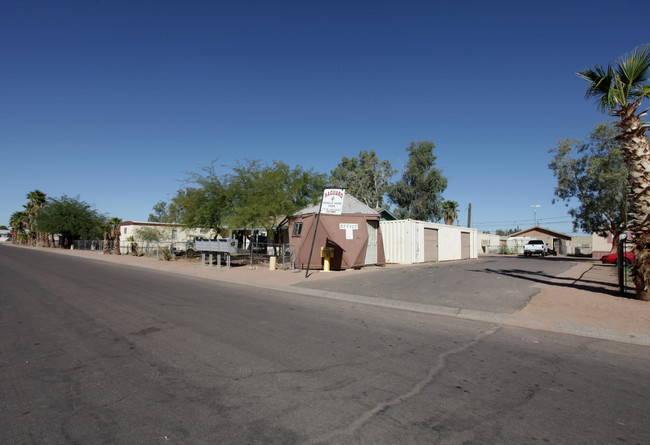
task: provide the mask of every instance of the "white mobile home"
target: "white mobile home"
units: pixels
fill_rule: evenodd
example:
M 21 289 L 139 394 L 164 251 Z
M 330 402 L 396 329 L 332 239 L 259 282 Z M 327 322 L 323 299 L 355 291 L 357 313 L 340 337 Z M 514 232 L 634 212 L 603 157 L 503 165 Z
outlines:
M 470 259 L 478 259 L 478 244 L 477 229 L 413 220 L 380 221 L 380 225 L 383 236 L 384 251 L 387 263 L 410 264 L 414 263 Z

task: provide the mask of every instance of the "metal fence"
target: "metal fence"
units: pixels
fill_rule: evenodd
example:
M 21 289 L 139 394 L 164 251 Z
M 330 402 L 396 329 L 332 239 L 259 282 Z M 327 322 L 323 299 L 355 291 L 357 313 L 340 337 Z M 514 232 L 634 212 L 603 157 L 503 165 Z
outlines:
M 283 269 L 295 269 L 296 255 L 295 248 L 289 244 L 281 244 L 262 242 L 252 242 L 238 240 L 235 251 L 229 254 L 233 265 L 247 265 L 267 264 L 272 256 L 276 257 L 276 264 Z M 120 241 L 120 253 L 125 254 L 152 257 L 163 260 L 173 260 L 181 258 L 195 259 L 201 257 L 201 251 L 197 249 L 195 242 L 183 242 L 167 241 L 134 243 L 126 241 Z M 103 252 L 104 240 L 78 240 L 74 242 L 74 249 Z M 112 252 L 114 243 L 110 239 L 108 247 Z
M 74 243 L 74 248 L 77 250 L 103 251 L 104 245 L 104 240 L 75 240 Z M 113 249 L 113 241 L 109 239 L 109 249 Z

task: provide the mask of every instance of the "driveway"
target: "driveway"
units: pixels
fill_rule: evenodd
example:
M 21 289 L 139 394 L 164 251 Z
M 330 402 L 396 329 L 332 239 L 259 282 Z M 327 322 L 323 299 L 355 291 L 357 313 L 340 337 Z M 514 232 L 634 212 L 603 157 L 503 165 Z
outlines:
M 473 260 L 423 264 L 383 268 L 380 273 L 370 273 L 348 277 L 343 273 L 338 273 L 331 279 L 321 279 L 312 282 L 306 281 L 293 285 L 298 287 L 322 290 L 415 303 L 450 307 L 495 313 L 510 314 L 523 309 L 534 295 L 540 291 L 537 285 L 568 270 L 582 260 L 559 257 L 526 257 L 492 256 Z

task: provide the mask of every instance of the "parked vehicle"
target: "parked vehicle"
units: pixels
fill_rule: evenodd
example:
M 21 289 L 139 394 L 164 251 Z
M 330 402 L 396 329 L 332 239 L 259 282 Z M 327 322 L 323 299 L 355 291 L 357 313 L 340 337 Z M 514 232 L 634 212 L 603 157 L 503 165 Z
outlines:
M 601 257 L 601 262 L 604 264 L 608 263 L 611 264 L 616 264 L 618 259 L 617 253 L 611 253 L 613 254 L 608 254 Z M 625 252 L 623 259 L 623 264 L 627 266 L 633 264 L 635 260 L 633 252 Z
M 524 255 L 527 256 L 537 255 L 544 256 L 548 254 L 548 248 L 547 244 L 543 240 L 539 240 L 533 239 L 528 242 L 524 247 Z

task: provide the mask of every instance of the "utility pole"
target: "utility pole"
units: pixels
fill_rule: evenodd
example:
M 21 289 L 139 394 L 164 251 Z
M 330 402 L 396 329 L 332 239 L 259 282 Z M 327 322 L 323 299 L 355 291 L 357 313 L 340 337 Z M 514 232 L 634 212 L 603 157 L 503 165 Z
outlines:
M 534 216 L 534 226 L 536 227 L 538 225 L 537 221 L 536 212 L 537 208 L 541 207 L 541 205 L 531 205 L 529 206 L 533 208 Z
M 470 228 L 471 226 L 471 213 L 472 205 L 473 204 L 469 203 L 468 210 L 468 216 L 467 227 Z

